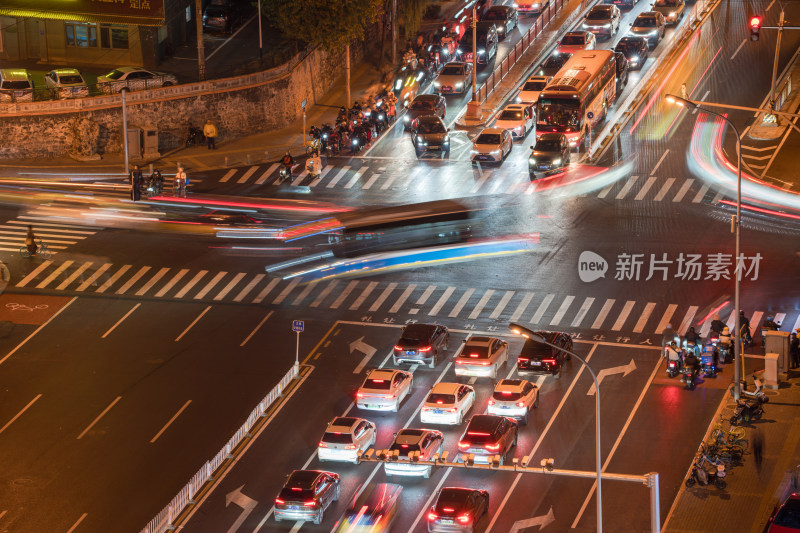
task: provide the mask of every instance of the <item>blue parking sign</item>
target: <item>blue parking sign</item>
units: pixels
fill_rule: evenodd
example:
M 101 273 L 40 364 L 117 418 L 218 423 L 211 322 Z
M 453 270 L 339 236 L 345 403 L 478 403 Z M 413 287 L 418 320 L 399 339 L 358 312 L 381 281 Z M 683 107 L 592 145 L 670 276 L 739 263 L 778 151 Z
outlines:
M 304 321 L 300 320 L 294 320 L 292 324 L 292 330 L 299 333 L 304 331 Z

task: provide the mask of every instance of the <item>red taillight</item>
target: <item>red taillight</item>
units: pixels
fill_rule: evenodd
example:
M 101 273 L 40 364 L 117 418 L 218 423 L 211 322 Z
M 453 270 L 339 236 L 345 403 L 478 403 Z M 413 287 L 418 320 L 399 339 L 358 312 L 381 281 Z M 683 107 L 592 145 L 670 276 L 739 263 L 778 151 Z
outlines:
M 460 442 L 458 444 L 458 448 L 462 450 L 466 450 L 470 448 L 470 443 Z
M 321 448 L 328 448 L 327 444 L 321 441 L 320 441 L 318 445 Z
M 498 451 L 500 448 L 500 444 L 498 443 L 494 444 L 486 444 L 485 447 L 487 450 L 492 451 Z
M 447 408 L 443 411 L 450 413 L 455 413 L 456 411 L 456 409 L 454 408 Z
M 462 524 L 467 524 L 471 521 L 471 517 L 466 514 L 464 514 L 457 517 L 458 522 Z
M 281 505 L 285 503 L 284 500 L 277 498 L 275 500 L 275 504 L 277 505 Z
M 492 399 L 489 399 L 488 401 L 488 405 L 494 405 L 495 403 L 496 402 Z
M 437 519 L 438 517 L 438 515 L 437 514 L 433 512 L 429 512 L 427 515 L 427 517 L 429 521 L 433 521 Z
M 522 401 L 520 401 L 515 404 L 519 407 L 524 407 L 525 405 L 526 404 Z
M 361 392 L 357 393 L 357 397 L 359 398 L 363 398 L 364 397 L 363 393 L 359 393 Z
M 465 364 L 462 361 L 458 360 L 457 359 L 455 363 L 458 365 L 463 364 Z
M 391 399 L 395 397 L 395 395 L 393 394 L 389 395 L 384 395 L 383 397 L 386 399 Z
M 316 506 L 317 502 L 313 500 L 311 500 L 304 503 L 304 506 L 311 507 L 312 507 Z
M 526 362 L 530 360 L 528 358 L 518 357 L 517 361 L 520 362 Z
M 428 347 L 423 347 L 418 349 L 419 352 L 427 352 L 431 351 L 432 347 L 430 346 L 426 346 Z
M 556 362 L 556 360 L 554 359 L 543 359 L 543 363 L 550 364 L 554 365 Z
M 350 450 L 356 449 L 356 446 L 354 445 L 348 445 L 343 449 Z
M 398 345 L 396 345 L 395 344 L 394 349 L 398 351 L 403 351 L 404 349 L 404 348 Z

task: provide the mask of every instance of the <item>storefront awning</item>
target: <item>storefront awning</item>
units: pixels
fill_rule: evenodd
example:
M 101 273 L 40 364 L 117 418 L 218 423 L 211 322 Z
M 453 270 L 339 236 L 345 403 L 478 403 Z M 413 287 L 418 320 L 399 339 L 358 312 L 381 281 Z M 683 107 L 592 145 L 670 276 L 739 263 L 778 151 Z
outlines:
M 71 0 L 67 2 L 60 0 L 37 0 L 33 3 L 29 0 L 3 0 L 0 9 L 0 16 L 20 18 L 27 18 L 73 22 L 119 24 L 150 26 L 160 26 L 164 24 L 164 17 L 163 0 L 127 0 L 123 2 L 112 0 Z

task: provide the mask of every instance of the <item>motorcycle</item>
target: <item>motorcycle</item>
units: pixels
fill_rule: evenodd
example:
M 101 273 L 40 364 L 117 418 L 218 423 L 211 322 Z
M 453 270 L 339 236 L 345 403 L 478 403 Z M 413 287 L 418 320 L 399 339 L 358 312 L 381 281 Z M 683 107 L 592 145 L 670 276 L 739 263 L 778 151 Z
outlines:
M 312 138 L 306 142 L 306 154 L 309 155 L 315 152 L 319 152 L 321 148 L 321 142 L 320 138 Z
M 292 179 L 292 173 L 291 168 L 284 165 L 280 167 L 278 178 L 276 182 L 277 184 L 281 184 L 286 181 Z
M 669 358 L 669 352 L 668 348 L 665 348 L 664 356 L 667 362 L 666 370 L 668 377 L 673 378 L 681 372 L 682 366 L 682 359 L 680 356 L 677 360 Z
M 695 367 L 693 368 L 683 366 L 680 371 L 682 375 L 681 382 L 685 384 L 687 388 L 691 391 L 696 388 L 696 381 L 699 374 L 699 369 Z
M 733 415 L 730 420 L 731 425 L 738 425 L 742 423 L 748 423 L 753 420 L 759 420 L 765 412 L 763 407 L 769 400 L 768 396 L 761 390 L 761 382 L 755 379 L 755 389 L 753 392 L 742 390 L 742 396 L 738 401 Z
M 205 145 L 205 138 L 201 129 L 190 125 L 188 129 L 188 134 L 187 139 L 185 143 L 185 147 L 188 148 L 195 145 Z
M 699 355 L 699 347 L 695 341 L 690 341 L 684 340 L 683 345 L 684 352 L 685 351 L 690 351 L 688 350 L 694 351 L 695 355 Z
M 691 472 L 685 483 L 686 488 L 690 488 L 696 483 L 706 486 L 712 483 L 719 489 L 724 489 L 727 485 L 725 480 L 726 474 L 726 470 L 724 464 L 719 458 L 711 459 L 701 451 L 695 458 Z
M 701 355 L 701 366 L 704 376 L 716 378 L 718 369 L 717 367 L 719 359 L 719 354 L 714 345 L 707 345 L 704 349 Z

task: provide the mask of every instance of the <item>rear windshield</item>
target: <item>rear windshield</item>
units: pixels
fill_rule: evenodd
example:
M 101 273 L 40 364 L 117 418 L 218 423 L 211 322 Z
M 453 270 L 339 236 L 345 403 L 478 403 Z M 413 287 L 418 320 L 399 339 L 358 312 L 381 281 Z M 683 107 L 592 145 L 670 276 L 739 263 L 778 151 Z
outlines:
M 638 17 L 633 26 L 644 27 L 656 27 L 656 18 L 649 16 L 647 17 Z
M 557 56 L 552 56 L 546 60 L 543 64 L 543 68 L 560 68 L 572 55 L 559 55 Z
M 466 492 L 461 490 L 454 490 L 445 488 L 441 491 L 437 500 L 436 509 L 438 513 L 446 514 L 458 512 L 465 506 Z
M 325 432 L 322 439 L 323 442 L 331 443 L 336 444 L 348 444 L 352 443 L 352 435 L 348 433 Z
M 63 84 L 78 84 L 85 83 L 80 75 L 64 75 L 60 77 L 60 82 Z
M 5 81 L 1 84 L 3 89 L 12 90 L 21 90 L 30 89 L 31 87 L 29 81 Z
M 420 101 L 419 99 L 418 101 L 414 101 L 411 106 L 411 109 L 432 109 L 435 107 L 434 106 L 433 102 L 424 100 Z
M 542 81 L 527 81 L 523 88 L 523 91 L 541 91 L 546 87 L 546 83 Z
M 455 396 L 451 394 L 432 393 L 428 395 L 426 402 L 429 403 L 447 404 L 451 404 L 455 403 Z
M 419 445 L 415 444 L 401 444 L 393 443 L 390 448 L 390 451 L 398 450 L 400 456 L 406 456 L 412 452 L 420 451 Z
M 562 39 L 561 44 L 568 45 L 581 45 L 585 43 L 585 37 L 582 35 L 567 35 Z
M 460 66 L 446 66 L 441 70 L 441 75 L 459 75 L 464 73 L 464 67 Z
M 309 489 L 302 489 L 295 487 L 285 487 L 280 491 L 279 499 L 286 501 L 308 500 L 313 499 L 314 495 L 314 491 Z
M 509 391 L 495 391 L 493 394 L 493 398 L 500 401 L 514 401 L 518 400 L 522 397 L 521 393 Z
M 461 358 L 482 359 L 487 359 L 489 356 L 489 350 L 488 346 L 474 346 L 466 345 L 463 350 L 461 354 Z
M 600 9 L 596 9 L 590 12 L 586 17 L 586 19 L 591 20 L 606 20 L 611 18 L 611 14 L 612 12 L 610 8 L 602 8 Z
M 391 384 L 390 380 L 378 379 L 373 379 L 369 378 L 371 379 L 367 379 L 364 386 L 371 389 L 388 390 L 391 388 Z
M 445 133 L 446 130 L 442 123 L 438 122 L 421 122 L 418 127 L 418 132 L 423 133 Z
M 224 7 L 214 6 L 210 6 L 206 8 L 206 15 L 210 17 L 224 17 L 228 11 Z
M 789 528 L 800 528 L 800 501 L 794 500 L 789 500 L 784 505 L 775 518 L 774 523 L 777 526 L 783 526 Z
M 501 140 L 499 134 L 481 134 L 476 138 L 475 143 L 478 144 L 500 144 Z
M 501 120 L 522 120 L 523 116 L 521 111 L 504 110 L 500 115 L 499 118 Z

